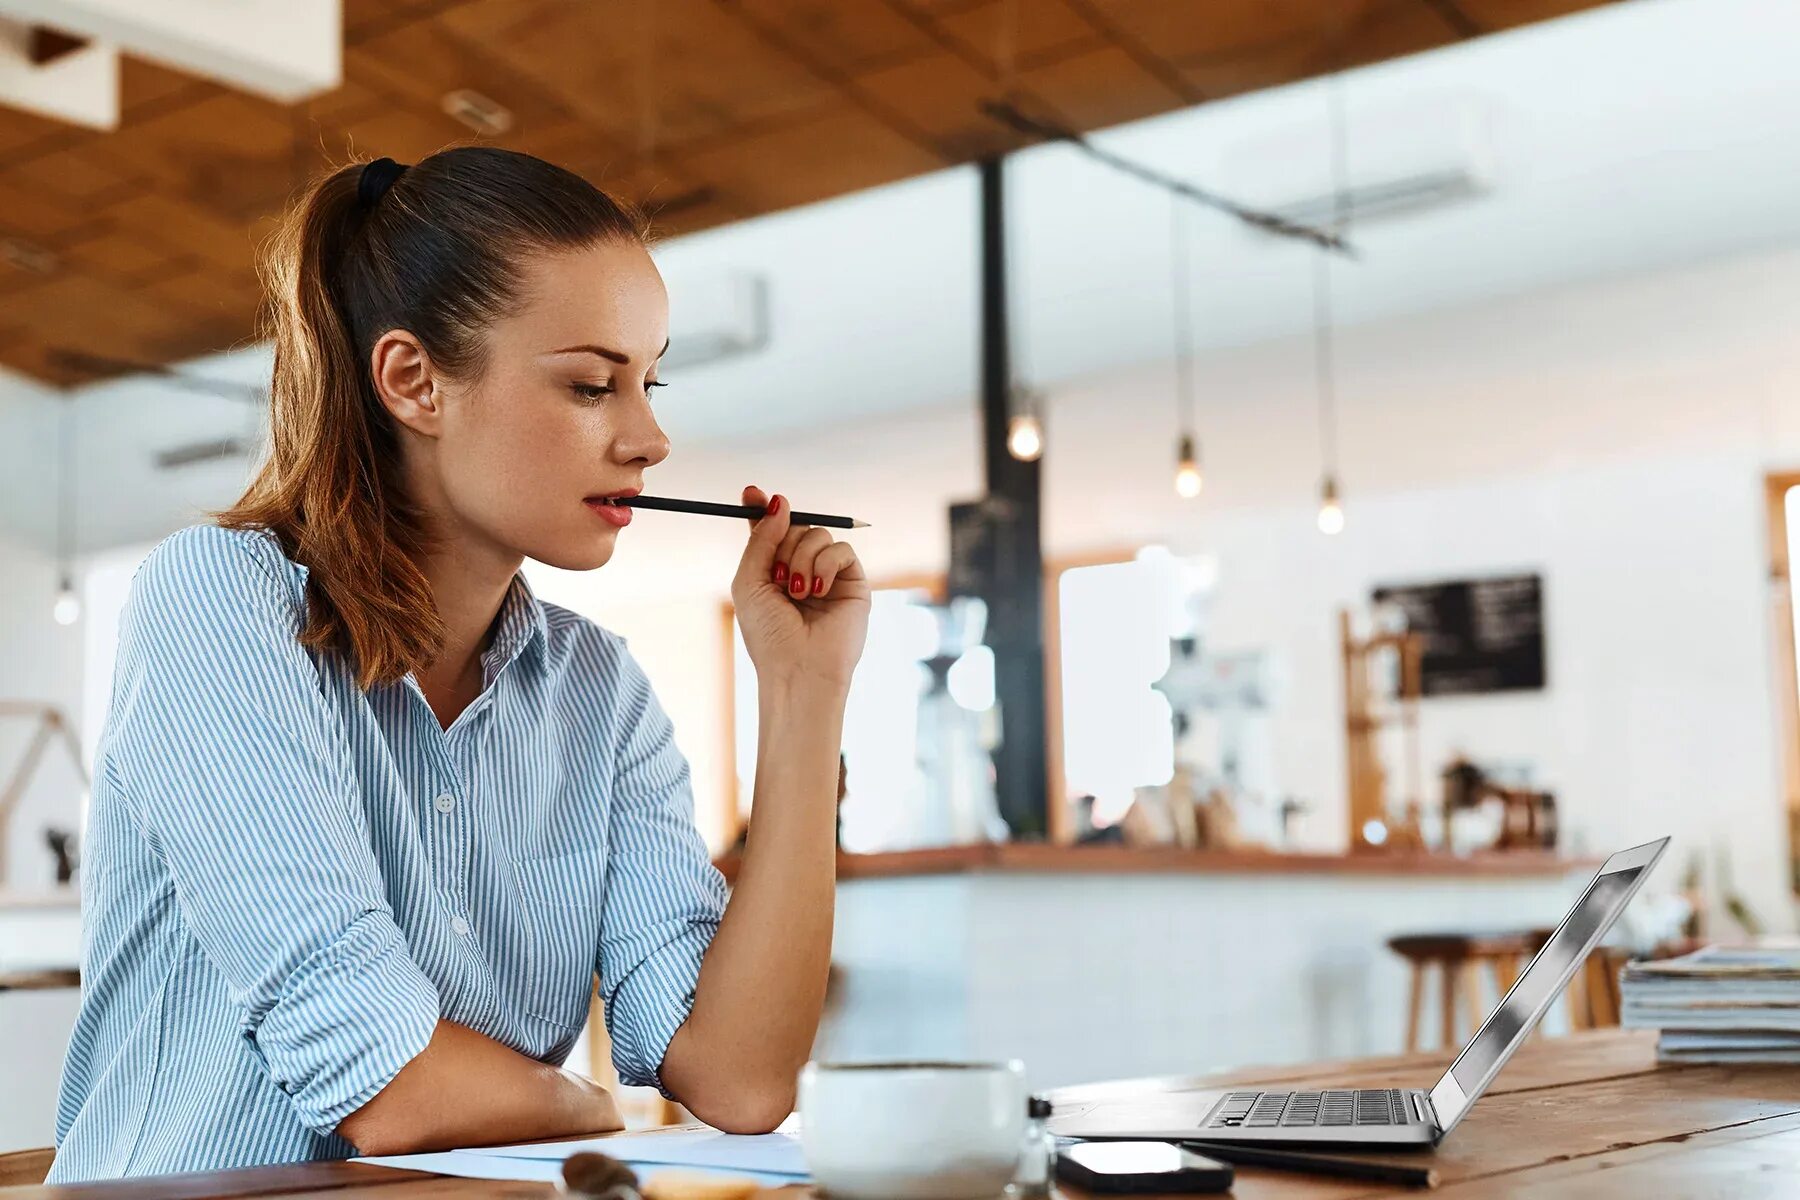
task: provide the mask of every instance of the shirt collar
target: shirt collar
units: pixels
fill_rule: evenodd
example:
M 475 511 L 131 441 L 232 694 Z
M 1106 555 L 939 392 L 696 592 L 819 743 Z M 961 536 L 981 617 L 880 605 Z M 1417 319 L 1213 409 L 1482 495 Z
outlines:
M 541 603 L 535 596 L 523 573 L 514 574 L 498 615 L 496 629 L 491 645 L 483 654 L 483 663 L 495 671 L 512 661 L 535 644 L 541 649 L 546 646 L 548 637 L 547 620 Z

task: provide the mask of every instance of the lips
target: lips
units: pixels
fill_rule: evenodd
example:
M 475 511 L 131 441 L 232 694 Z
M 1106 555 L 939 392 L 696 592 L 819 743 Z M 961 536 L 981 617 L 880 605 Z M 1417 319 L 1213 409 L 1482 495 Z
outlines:
M 602 520 L 617 528 L 623 528 L 631 523 L 634 511 L 630 508 L 618 505 L 609 499 L 595 498 L 583 501 L 585 505 Z

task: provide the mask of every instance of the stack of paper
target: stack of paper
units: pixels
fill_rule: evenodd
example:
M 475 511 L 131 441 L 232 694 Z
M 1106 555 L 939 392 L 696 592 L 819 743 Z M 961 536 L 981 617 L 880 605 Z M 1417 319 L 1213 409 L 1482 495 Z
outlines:
M 1800 1062 L 1800 940 L 1770 938 L 1752 944 L 1712 946 L 1682 958 L 1630 963 L 1622 974 L 1622 1023 L 1627 1027 L 1660 1029 L 1658 1053 L 1662 1061 L 1697 1063 Z
M 580 1151 L 599 1151 L 632 1166 L 646 1183 L 661 1170 L 710 1173 L 753 1179 L 771 1189 L 806 1180 L 807 1176 L 798 1138 L 788 1131 L 756 1136 L 727 1135 L 708 1130 L 680 1130 L 636 1135 L 616 1135 L 588 1140 L 463 1149 L 439 1153 L 359 1158 L 357 1162 L 471 1178 L 554 1182 L 559 1179 L 563 1159 Z

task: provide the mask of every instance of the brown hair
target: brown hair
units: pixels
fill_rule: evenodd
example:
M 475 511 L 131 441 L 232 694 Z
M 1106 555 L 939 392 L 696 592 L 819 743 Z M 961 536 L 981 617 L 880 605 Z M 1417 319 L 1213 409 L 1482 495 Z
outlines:
M 429 543 L 422 515 L 403 489 L 396 424 L 374 391 L 369 362 L 374 344 L 387 330 L 405 329 L 417 337 L 436 368 L 457 379 L 478 379 L 485 366 L 484 326 L 517 310 L 523 262 L 533 253 L 647 236 L 640 217 L 573 173 L 529 155 L 491 147 L 456 147 L 423 159 L 366 202 L 358 197 L 362 163 L 348 164 L 311 183 L 263 248 L 259 264 L 266 292 L 260 332 L 274 343 L 268 456 L 235 506 L 216 516 L 221 526 L 270 530 L 291 559 L 308 567 L 308 611 L 300 639 L 305 646 L 345 654 L 362 688 L 389 683 L 430 662 L 442 646 L 443 626 L 418 561 Z

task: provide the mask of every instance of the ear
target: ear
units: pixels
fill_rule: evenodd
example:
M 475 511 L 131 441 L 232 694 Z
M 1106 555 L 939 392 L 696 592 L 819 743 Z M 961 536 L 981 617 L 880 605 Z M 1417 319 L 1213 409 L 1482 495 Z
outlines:
M 428 354 L 415 336 L 408 331 L 396 329 L 384 333 L 372 347 L 370 369 L 376 395 L 383 405 L 402 426 L 424 436 L 437 437 L 440 428 L 441 410 Z

